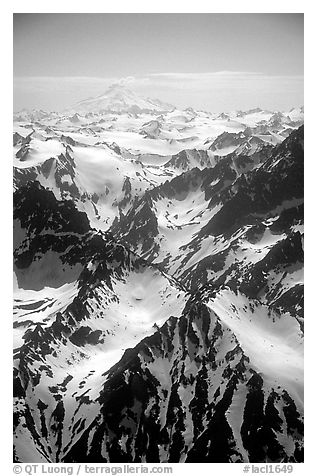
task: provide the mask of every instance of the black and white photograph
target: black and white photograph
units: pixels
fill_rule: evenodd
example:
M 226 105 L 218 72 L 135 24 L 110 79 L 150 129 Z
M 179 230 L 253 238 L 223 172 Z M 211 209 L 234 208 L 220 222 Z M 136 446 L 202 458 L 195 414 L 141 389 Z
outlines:
M 131 13 L 13 12 L 13 21 L 13 358 L 13 463 L 20 468 L 50 464 L 56 474 L 75 463 L 94 464 L 156 465 L 160 472 L 176 463 L 243 463 L 239 474 L 246 474 L 252 464 L 277 465 L 284 474 L 292 473 L 294 464 L 304 461 L 304 13 L 184 13 Z

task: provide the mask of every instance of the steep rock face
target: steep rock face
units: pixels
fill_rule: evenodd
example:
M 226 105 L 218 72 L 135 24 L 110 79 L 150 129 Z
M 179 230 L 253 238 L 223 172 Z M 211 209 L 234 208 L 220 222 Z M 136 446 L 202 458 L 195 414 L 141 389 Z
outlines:
M 142 125 L 141 132 L 141 134 L 148 138 L 152 138 L 153 139 L 158 138 L 161 132 L 161 127 L 162 127 L 159 121 L 157 120 L 152 120 Z
M 20 162 L 15 162 L 14 171 L 14 190 L 34 181 L 38 181 L 43 186 L 53 191 L 57 199 L 70 199 L 77 201 L 82 198 L 82 193 L 76 179 L 76 166 L 74 158 L 74 153 L 72 147 L 77 144 L 69 137 L 61 136 L 58 140 L 54 139 L 55 144 L 60 144 L 61 153 L 47 158 L 50 154 L 43 152 L 44 160 L 37 160 L 37 155 L 34 154 L 35 161 L 31 156 L 30 164 L 26 163 L 22 168 Z M 48 141 L 40 141 L 44 144 Z
M 164 166 L 168 168 L 178 169 L 182 171 L 187 171 L 195 167 L 197 167 L 201 169 L 207 167 L 211 166 L 212 162 L 212 156 L 208 154 L 208 151 L 202 150 L 197 150 L 183 150 L 177 154 L 172 157 Z
M 252 129 L 247 128 L 243 131 L 238 133 L 231 133 L 225 132 L 218 136 L 214 142 L 209 146 L 208 150 L 212 151 L 216 155 L 220 155 L 222 156 L 227 155 L 230 153 L 234 153 L 238 156 L 242 154 L 247 155 L 251 155 L 262 150 L 263 148 L 267 147 L 269 143 L 273 142 L 272 136 L 260 137 L 252 134 Z M 284 138 L 280 138 L 277 142 L 281 142 Z
M 21 287 L 31 289 L 40 289 L 48 285 L 57 286 L 78 275 L 85 258 L 85 246 L 91 239 L 89 223 L 86 214 L 79 212 L 71 201 L 57 201 L 53 193 L 45 189 L 37 182 L 29 182 L 25 185 L 20 187 L 14 194 L 14 264 L 18 282 Z
M 255 170 L 247 175 L 242 175 L 233 186 L 224 192 L 219 198 L 225 204 L 222 208 L 209 223 L 204 232 L 213 235 L 225 234 L 233 231 L 244 222 L 248 220 L 251 214 L 266 214 L 269 210 L 282 206 L 284 201 L 292 201 L 303 198 L 303 159 L 304 155 L 303 146 L 304 131 L 302 126 L 299 130 L 293 133 L 279 146 L 274 151 L 269 159 L 260 168 Z M 283 179 L 283 187 L 280 186 Z
M 278 379 L 272 382 L 264 367 L 244 346 L 230 326 L 213 308 L 212 300 L 207 307 L 196 295 L 188 302 L 181 319 L 170 318 L 156 334 L 145 339 L 132 351 L 126 352 L 122 360 L 107 373 L 107 380 L 98 397 L 101 406 L 100 413 L 62 460 L 68 462 L 78 461 L 79 455 L 82 461 L 125 462 L 191 462 L 302 461 L 302 441 L 303 427 L 300 415 L 302 402 L 290 383 L 285 390 Z M 273 325 L 274 316 L 263 315 L 263 324 Z M 257 309 L 255 309 L 250 326 L 257 327 Z M 299 325 L 293 339 L 300 345 Z M 243 308 L 235 311 L 243 318 Z M 289 427 L 286 441 L 283 429 Z

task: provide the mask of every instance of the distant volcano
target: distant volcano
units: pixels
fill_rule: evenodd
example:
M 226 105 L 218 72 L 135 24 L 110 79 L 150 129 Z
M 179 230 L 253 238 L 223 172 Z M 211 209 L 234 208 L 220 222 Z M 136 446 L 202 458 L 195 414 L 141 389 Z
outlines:
M 89 98 L 79 102 L 72 106 L 70 110 L 83 113 L 92 112 L 99 112 L 104 111 L 117 113 L 126 112 L 134 113 L 147 112 L 166 112 L 176 109 L 173 105 L 159 101 L 161 100 L 146 98 L 140 96 L 123 85 L 119 83 L 114 83 L 100 96 L 93 98 Z

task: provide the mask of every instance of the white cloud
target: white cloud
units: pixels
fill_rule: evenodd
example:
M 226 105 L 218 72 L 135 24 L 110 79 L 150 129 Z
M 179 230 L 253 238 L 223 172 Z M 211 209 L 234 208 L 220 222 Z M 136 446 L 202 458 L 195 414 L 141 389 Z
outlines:
M 154 83 L 165 87 L 190 89 L 201 88 L 207 89 L 212 88 L 220 89 L 229 88 L 237 89 L 252 87 L 260 88 L 270 84 L 275 85 L 287 83 L 298 84 L 303 83 L 303 76 L 278 76 L 266 75 L 261 73 L 249 72 L 220 71 L 218 72 L 190 73 L 163 73 L 151 74 L 150 77 Z

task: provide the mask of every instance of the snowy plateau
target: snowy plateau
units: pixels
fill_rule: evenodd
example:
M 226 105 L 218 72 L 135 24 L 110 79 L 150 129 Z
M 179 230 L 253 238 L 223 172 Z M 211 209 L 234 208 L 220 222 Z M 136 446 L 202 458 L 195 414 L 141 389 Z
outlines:
M 14 460 L 21 463 L 73 462 L 150 463 L 275 462 L 303 462 L 303 218 L 304 108 L 295 108 L 285 112 L 255 109 L 218 114 L 189 108 L 181 110 L 155 99 L 144 98 L 116 83 L 100 96 L 84 100 L 61 112 L 21 111 L 14 114 L 13 149 L 14 215 Z

